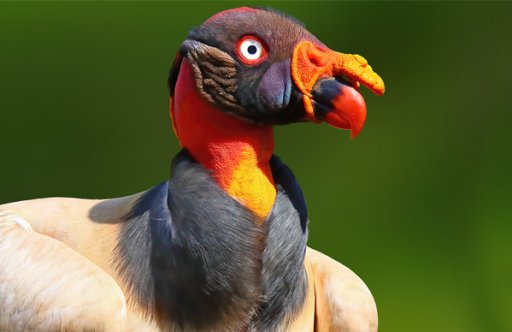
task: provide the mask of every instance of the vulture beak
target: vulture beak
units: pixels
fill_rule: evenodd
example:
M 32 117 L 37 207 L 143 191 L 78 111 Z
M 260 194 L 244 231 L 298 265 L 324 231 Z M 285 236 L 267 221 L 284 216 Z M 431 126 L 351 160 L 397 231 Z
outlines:
M 373 71 L 371 67 L 361 55 L 345 54 L 333 51 L 323 46 L 318 46 L 309 41 L 301 41 L 294 48 L 291 66 L 292 78 L 296 86 L 302 94 L 303 102 L 307 118 L 315 122 L 324 121 L 335 128 L 347 129 L 351 131 L 351 139 L 355 138 L 363 128 L 366 117 L 366 106 L 363 98 L 357 90 L 361 84 L 377 95 L 382 95 L 385 90 L 384 83 L 380 76 Z

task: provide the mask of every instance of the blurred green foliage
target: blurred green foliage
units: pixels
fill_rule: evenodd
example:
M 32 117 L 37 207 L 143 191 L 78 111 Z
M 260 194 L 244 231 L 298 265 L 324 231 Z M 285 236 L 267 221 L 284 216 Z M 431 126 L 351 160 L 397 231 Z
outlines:
M 302 124 L 276 128 L 276 151 L 297 175 L 307 198 L 311 219 L 310 245 L 351 267 L 369 284 L 379 306 L 381 332 L 484 331 L 512 331 L 512 148 L 512 110 L 509 105 L 511 89 L 512 3 L 298 2 L 256 2 L 278 8 L 304 21 L 311 32 L 336 51 L 362 54 L 386 81 L 387 95 L 378 98 L 366 92 L 369 113 L 366 128 L 354 142 L 347 135 L 324 125 Z M 187 31 L 219 10 L 237 6 L 241 3 L 201 2 L 26 2 L 0 4 L 0 203 L 52 195 L 97 198 L 121 196 L 144 190 L 168 177 L 170 160 L 179 148 L 168 119 L 167 73 L 176 52 Z

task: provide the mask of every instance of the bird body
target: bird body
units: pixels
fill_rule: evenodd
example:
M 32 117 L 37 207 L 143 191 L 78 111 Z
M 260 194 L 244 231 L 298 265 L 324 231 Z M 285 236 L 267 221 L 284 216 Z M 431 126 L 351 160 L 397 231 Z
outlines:
M 64 321 L 71 321 L 96 307 L 100 299 L 117 304 L 98 308 L 96 317 L 87 316 L 83 326 L 108 330 L 196 330 L 240 330 L 260 307 L 261 298 L 268 298 L 272 306 L 263 308 L 264 315 L 255 330 L 281 330 L 284 319 L 288 326 L 300 325 L 290 331 L 312 331 L 315 324 L 315 309 L 321 304 L 326 312 L 333 306 L 322 293 L 327 289 L 315 285 L 317 277 L 329 286 L 329 277 L 343 286 L 328 294 L 334 296 L 344 287 L 358 295 L 347 300 L 348 313 L 355 312 L 351 319 L 369 324 L 367 331 L 376 323 L 376 312 L 371 295 L 364 284 L 349 270 L 325 256 L 308 248 L 304 258 L 305 242 L 304 223 L 288 197 L 296 195 L 285 177 L 278 176 L 279 189 L 274 209 L 276 217 L 259 224 L 248 215 L 246 225 L 240 225 L 240 218 L 232 211 L 222 211 L 227 205 L 221 199 L 232 199 L 224 194 L 201 168 L 195 168 L 199 173 L 190 173 L 190 169 L 181 165 L 185 169 L 187 178 L 180 180 L 187 183 L 185 198 L 194 192 L 199 202 L 221 210 L 209 212 L 206 222 L 208 236 L 197 235 L 197 238 L 218 242 L 204 244 L 205 248 L 165 248 L 167 238 L 157 229 L 167 224 L 166 200 L 171 185 L 179 202 L 179 178 L 173 177 L 178 183 L 164 183 L 143 193 L 123 198 L 104 200 L 88 200 L 64 198 L 52 198 L 18 202 L 0 206 L 1 211 L 11 211 L 0 220 L 1 243 L 0 260 L 4 268 L 0 274 L 0 284 L 11 284 L 15 279 L 16 288 L 25 290 L 16 296 L 31 302 L 26 306 L 36 306 L 32 301 L 43 289 L 50 289 L 40 301 L 40 307 L 69 306 Z M 183 315 L 182 322 L 173 328 L 165 327 L 169 320 L 161 310 L 157 294 L 168 286 L 158 278 L 165 274 L 165 268 L 184 279 L 174 281 L 169 290 L 193 288 L 174 304 Z M 225 286 L 237 285 L 242 287 L 231 300 L 235 309 L 230 313 L 229 302 L 234 290 L 230 288 L 218 297 L 209 300 L 202 298 L 196 303 L 186 303 L 197 298 L 196 282 L 204 286 L 204 278 L 216 281 L 223 276 L 232 278 L 225 281 Z M 32 326 L 44 331 L 50 325 L 47 312 L 31 309 L 10 317 L 15 323 L 5 326 L 5 330 L 24 330 Z M 215 328 L 211 325 L 207 327 L 180 325 L 189 320 L 198 323 L 204 317 L 206 324 L 212 324 L 204 315 L 213 309 L 229 311 L 230 315 Z M 175 265 L 162 267 L 164 271 L 155 270 L 154 256 L 167 249 L 162 255 L 167 262 L 169 255 L 177 255 Z M 190 265 L 196 259 L 183 254 L 197 250 L 198 257 L 210 261 L 213 271 Z M 32 229 L 26 230 L 15 223 L 7 222 L 9 216 L 18 216 L 29 222 Z M 218 189 L 217 203 L 209 205 L 210 196 L 203 193 Z M 337 274 L 316 275 L 311 271 L 325 271 L 330 269 L 344 275 L 337 279 Z M 264 246 L 268 260 L 260 259 L 258 246 Z M 3 302 L 0 312 L 9 313 L 10 303 Z M 280 164 L 281 169 L 277 171 L 292 176 L 286 166 Z M 32 319 L 49 325 L 28 325 Z M 12 241 L 25 241 L 23 246 L 12 246 Z M 323 319 L 316 322 L 320 326 L 332 323 Z M 82 269 L 75 268 L 78 259 L 83 260 Z M 116 326 L 108 325 L 117 314 Z M 2 290 L 4 300 L 11 290 Z M 33 287 L 34 279 L 38 279 L 39 287 Z M 85 300 L 83 295 L 92 296 L 92 300 Z M 225 223 L 215 229 L 215 222 Z M 185 166 L 192 161 L 184 157 Z M 21 265 L 27 255 L 32 258 Z M 92 285 L 79 286 L 85 281 Z M 237 228 L 228 233 L 230 226 Z M 176 244 L 175 238 L 168 245 Z M 340 294 L 340 300 L 348 295 Z
M 294 20 L 273 11 L 243 7 L 215 15 L 190 33 L 177 56 L 169 77 L 173 127 L 183 149 L 172 161 L 170 179 L 142 193 L 121 198 L 102 200 L 50 198 L 0 205 L 0 331 L 49 330 L 170 331 L 377 331 L 377 314 L 373 297 L 364 283 L 349 269 L 307 246 L 308 214 L 304 196 L 292 172 L 273 152 L 273 125 L 305 120 L 325 121 L 335 126 L 352 130 L 353 137 L 359 132 L 365 117 L 365 107 L 354 87 L 361 83 L 379 91 L 379 77 L 359 61 L 347 60 L 329 50 Z M 309 69 L 307 60 L 315 62 L 315 69 Z M 347 74 L 342 80 L 328 78 Z M 267 22 L 254 29 L 254 23 Z

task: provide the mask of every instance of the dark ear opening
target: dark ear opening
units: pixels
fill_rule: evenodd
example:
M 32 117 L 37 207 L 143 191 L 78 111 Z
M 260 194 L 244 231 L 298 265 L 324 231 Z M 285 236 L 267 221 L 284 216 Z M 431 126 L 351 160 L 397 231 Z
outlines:
M 180 49 L 176 55 L 175 59 L 170 70 L 168 80 L 168 89 L 169 87 L 170 96 L 173 97 L 174 93 L 175 87 L 179 73 L 182 61 L 186 53 L 186 51 L 182 49 Z

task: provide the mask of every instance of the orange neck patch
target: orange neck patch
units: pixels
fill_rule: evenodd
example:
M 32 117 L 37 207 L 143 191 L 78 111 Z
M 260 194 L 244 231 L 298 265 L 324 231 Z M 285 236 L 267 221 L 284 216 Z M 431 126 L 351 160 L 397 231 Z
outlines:
M 197 91 L 192 71 L 186 57 L 182 62 L 174 96 L 171 100 L 171 116 L 173 120 L 173 127 L 182 147 L 187 148 L 194 159 L 211 171 L 214 178 L 225 191 L 256 214 L 262 222 L 266 219 L 275 201 L 276 191 L 270 167 L 269 161 L 273 153 L 273 130 L 271 126 L 256 125 L 236 118 L 216 109 L 202 99 Z

